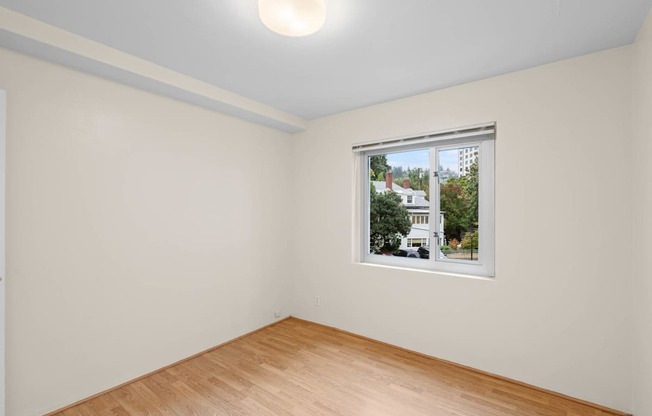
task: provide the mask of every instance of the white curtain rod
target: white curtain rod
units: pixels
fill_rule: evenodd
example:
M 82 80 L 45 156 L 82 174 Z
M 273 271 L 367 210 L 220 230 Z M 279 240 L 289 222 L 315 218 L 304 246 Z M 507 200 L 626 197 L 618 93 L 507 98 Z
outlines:
M 495 123 L 491 123 L 460 129 L 431 133 L 423 135 L 401 138 L 396 138 L 378 141 L 354 144 L 351 149 L 355 152 L 360 152 L 377 149 L 391 148 L 393 147 L 431 142 L 443 140 L 470 137 L 494 133 L 495 129 Z

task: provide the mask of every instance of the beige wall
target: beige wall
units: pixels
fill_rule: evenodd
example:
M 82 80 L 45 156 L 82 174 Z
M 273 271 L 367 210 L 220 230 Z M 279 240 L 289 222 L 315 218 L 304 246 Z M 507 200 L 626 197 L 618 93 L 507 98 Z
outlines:
M 635 253 L 634 272 L 634 313 L 636 326 L 635 351 L 633 363 L 634 375 L 634 414 L 638 416 L 652 415 L 652 266 L 650 262 L 652 227 L 652 165 L 651 161 L 652 153 L 652 14 L 650 14 L 638 37 L 634 47 L 634 146 L 633 153 L 634 157 L 633 218 L 633 232 L 634 242 L 632 246 Z
M 272 322 L 274 309 L 287 315 L 290 279 L 285 256 L 278 256 L 273 247 L 286 247 L 289 206 L 283 196 L 289 185 L 289 135 L 0 49 L 0 88 L 7 91 L 8 124 L 7 137 L 7 415 L 39 415 L 108 388 Z
M 310 174 L 295 176 L 297 216 L 295 240 L 310 242 L 297 248 L 292 314 L 398 345 L 623 410 L 631 408 L 631 331 L 631 255 L 621 244 L 630 240 L 631 105 L 630 48 L 625 47 L 312 121 L 307 131 L 296 137 L 294 153 L 298 171 Z M 352 143 L 453 128 L 492 121 L 497 121 L 496 160 L 496 279 L 491 281 L 355 264 L 351 262 L 352 204 Z M 321 296 L 321 306 L 314 306 L 314 296 Z
M 638 340 L 634 383 L 636 416 L 651 413 L 650 332 L 652 295 L 649 266 L 619 246 L 632 238 L 632 204 L 634 208 L 634 234 L 650 230 L 652 172 L 645 156 L 650 153 L 650 22 L 633 48 L 621 48 L 317 120 L 294 137 L 0 49 L 0 89 L 7 89 L 7 415 L 37 415 L 70 403 L 272 322 L 274 310 L 330 325 L 623 410 L 631 410 L 632 271 L 635 275 Z M 496 280 L 490 281 L 351 264 L 352 199 L 351 194 L 352 143 L 488 122 L 498 122 L 496 149 Z M 631 52 L 636 51 L 635 144 L 631 146 Z M 638 182 L 629 184 L 633 161 Z M 321 306 L 314 306 L 314 296 L 321 297 Z

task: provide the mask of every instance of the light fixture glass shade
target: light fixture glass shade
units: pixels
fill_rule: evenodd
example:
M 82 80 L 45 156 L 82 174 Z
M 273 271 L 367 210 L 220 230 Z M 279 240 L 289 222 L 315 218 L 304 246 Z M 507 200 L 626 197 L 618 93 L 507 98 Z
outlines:
M 316 32 L 322 27 L 325 21 L 326 15 L 324 0 L 258 0 L 259 15 L 263 23 L 271 30 L 277 33 L 287 36 L 305 36 Z

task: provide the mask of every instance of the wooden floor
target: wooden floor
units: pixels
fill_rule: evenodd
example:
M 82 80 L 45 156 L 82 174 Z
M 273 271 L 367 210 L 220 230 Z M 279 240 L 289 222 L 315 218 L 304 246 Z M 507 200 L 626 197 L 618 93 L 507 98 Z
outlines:
M 209 352 L 58 413 L 55 416 L 194 415 L 424 415 L 432 416 L 451 415 L 461 416 L 534 415 L 551 416 L 612 415 L 617 414 L 513 383 L 312 323 L 291 318 Z

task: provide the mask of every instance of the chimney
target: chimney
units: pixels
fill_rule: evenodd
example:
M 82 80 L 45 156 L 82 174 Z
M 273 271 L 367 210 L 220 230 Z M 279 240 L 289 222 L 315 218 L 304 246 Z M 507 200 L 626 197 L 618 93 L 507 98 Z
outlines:
M 404 179 L 403 182 L 403 188 L 406 189 L 410 189 L 410 183 L 409 179 Z
M 393 190 L 393 175 L 391 171 L 389 172 L 387 172 L 385 176 L 386 185 L 386 189 L 391 190 L 389 191 Z

